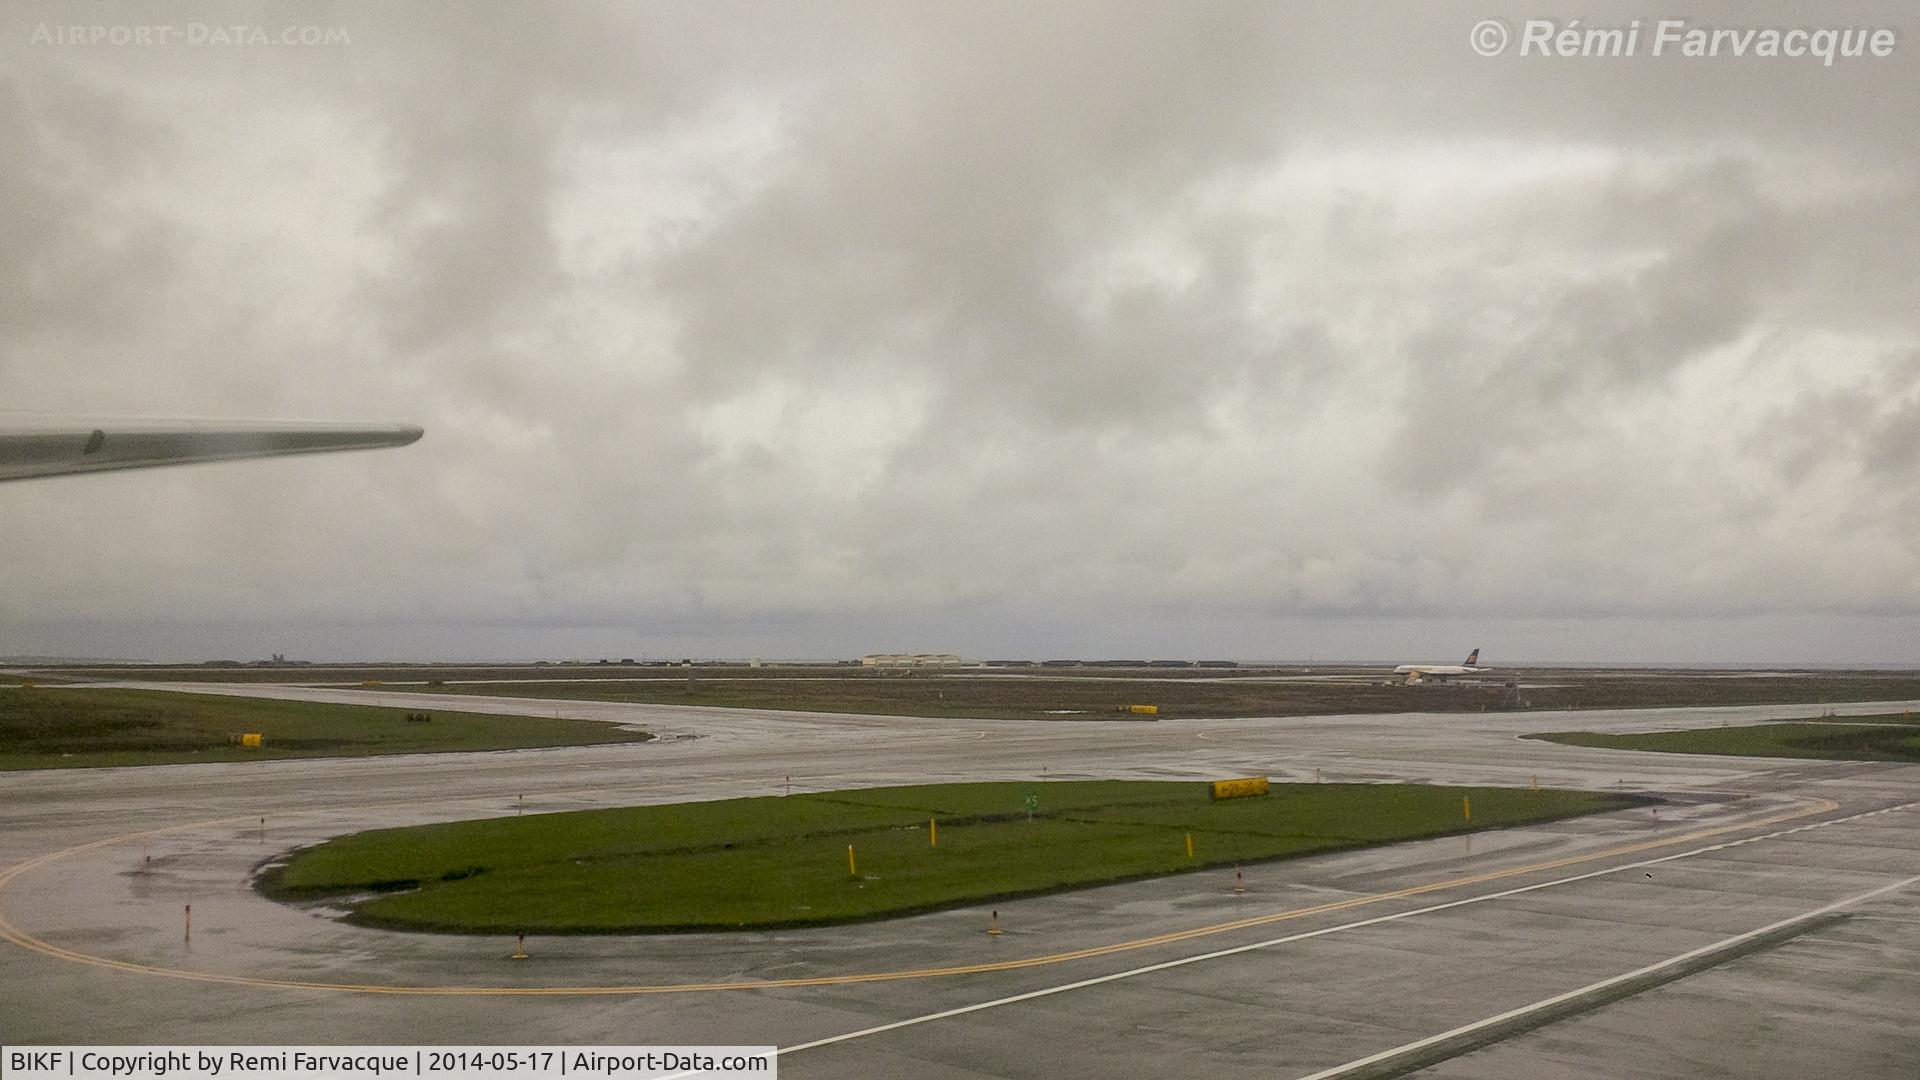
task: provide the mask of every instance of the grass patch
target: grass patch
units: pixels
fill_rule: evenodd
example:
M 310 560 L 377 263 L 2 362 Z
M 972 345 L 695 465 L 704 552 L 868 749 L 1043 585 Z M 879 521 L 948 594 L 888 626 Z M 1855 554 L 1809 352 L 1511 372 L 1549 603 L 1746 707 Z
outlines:
M 424 679 L 400 688 L 412 691 L 909 716 L 1050 720 L 1144 720 L 1127 712 L 1129 704 L 1156 704 L 1161 719 L 1420 712 L 1472 713 L 1538 709 L 1619 709 L 1692 705 L 1783 704 L 1823 705 L 1841 701 L 1920 698 L 1920 680 L 1907 673 L 1820 673 L 1781 678 L 1744 678 L 1669 672 L 1612 673 L 1603 678 L 1561 669 L 1497 670 L 1480 683 L 1422 687 L 1401 685 L 1383 667 L 1344 669 L 1360 678 L 1344 682 L 1275 681 L 1273 675 L 1296 676 L 1301 669 L 1252 670 L 1170 669 L 1143 671 L 1080 668 L 995 678 L 967 673 L 920 673 L 907 677 L 843 668 L 695 669 L 692 683 L 666 669 L 583 668 L 546 676 L 524 669 L 506 676 L 528 681 L 428 685 L 434 673 L 388 674 L 386 680 Z M 621 672 L 650 681 L 614 681 Z M 1500 684 L 1511 680 L 1521 684 L 1511 691 Z
M 406 709 L 132 690 L 53 689 L 0 688 L 0 770 L 230 761 L 448 751 L 494 750 L 640 741 L 652 736 L 599 722 L 433 711 L 428 722 L 408 722 Z M 233 744 L 229 737 L 244 733 L 264 734 L 264 746 L 250 749 Z
M 1473 828 L 1503 827 L 1619 808 L 1644 801 L 1609 793 L 1413 785 L 1276 785 L 1268 796 L 1213 802 L 1206 783 L 1090 780 L 1086 782 L 1003 782 L 887 788 L 524 816 L 361 833 L 309 848 L 259 879 L 262 890 L 280 899 L 359 895 L 349 920 L 364 925 L 458 933 L 618 933 L 768 928 L 850 922 L 1220 866 L 1467 831 L 1461 799 L 1472 798 Z M 854 846 L 860 877 L 848 875 L 847 846 Z M 929 819 L 938 819 L 938 847 L 929 844 Z M 1194 859 L 1186 857 L 1186 834 L 1193 835 Z
M 210 664 L 179 667 L 81 665 L 35 669 L 37 678 L 282 682 L 353 687 L 368 683 L 406 691 L 936 717 L 1060 720 L 1145 719 L 1126 712 L 1130 704 L 1157 704 L 1160 718 L 1317 715 L 1359 713 L 1511 711 L 1784 704 L 1823 706 L 1837 702 L 1920 699 L 1920 673 L 1909 671 L 1749 672 L 1667 669 L 1498 668 L 1474 683 L 1405 687 L 1390 672 L 1388 663 L 1175 668 L 1093 665 L 917 671 L 907 675 L 843 662 L 748 666 L 704 662 L 693 666 L 622 662 L 503 665 L 315 665 L 273 666 Z M 1301 681 L 1307 674 L 1341 681 Z
M 1846 722 L 1808 721 L 1616 735 L 1587 732 L 1542 733 L 1525 737 L 1578 746 L 1677 753 L 1817 759 L 1920 762 L 1920 726 L 1904 720 L 1904 713 L 1878 716 L 1846 718 Z
M 1830 713 L 1818 718 L 1811 717 L 1785 722 L 1794 723 L 1855 725 L 1862 724 L 1894 725 L 1914 727 L 1920 727 L 1920 715 L 1912 712 L 1854 715 L 1840 716 Z

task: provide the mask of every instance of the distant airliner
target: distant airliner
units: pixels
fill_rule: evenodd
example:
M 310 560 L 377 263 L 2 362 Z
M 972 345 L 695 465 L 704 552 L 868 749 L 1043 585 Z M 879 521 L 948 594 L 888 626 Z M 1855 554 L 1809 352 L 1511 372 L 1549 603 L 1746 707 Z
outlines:
M 1393 673 L 1404 675 L 1406 683 L 1410 685 L 1431 681 L 1442 682 L 1457 676 L 1481 673 L 1492 669 L 1476 666 L 1480 650 L 1476 647 L 1461 665 L 1419 665 L 1409 664 L 1397 666 Z
M 29 425 L 0 424 L 0 482 L 61 475 L 262 457 L 403 446 L 421 439 L 424 429 L 410 425 L 370 425 L 287 422 L 184 421 L 124 421 L 91 425 L 52 421 Z

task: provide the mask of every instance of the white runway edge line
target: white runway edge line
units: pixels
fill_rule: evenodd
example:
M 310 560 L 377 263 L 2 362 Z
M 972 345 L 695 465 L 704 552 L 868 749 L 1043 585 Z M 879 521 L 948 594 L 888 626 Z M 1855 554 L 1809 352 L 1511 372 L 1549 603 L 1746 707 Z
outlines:
M 1738 934 L 1652 964 L 1419 1040 L 1307 1075 L 1299 1080 L 1335 1080 L 1403 1056 L 1518 1019 L 1657 973 L 1796 925 L 1816 919 L 1920 882 L 1920 875 L 1916 875 L 1744 933 Z
M 1682 852 L 1410 910 L 1326 927 L 1177 959 L 884 1024 L 780 1049 L 776 1054 L 782 1056 L 995 1008 L 1309 939 L 1565 885 L 1899 811 L 1920 806 L 1917 801 L 1734 840 L 1707 845 Z M 1818 916 L 1918 881 L 1918 876 L 1788 919 L 1787 923 Z M 1362 1067 L 1357 1061 L 1301 1080 L 1335 1075 L 1341 1070 Z M 1397 1054 L 1422 1044 L 1416 1043 L 1384 1052 L 1381 1056 Z M 1463 1033 L 1465 1028 L 1432 1037 L 1437 1040 Z M 1694 956 L 1690 953 L 1660 964 L 1679 963 Z M 1750 933 L 1757 936 L 1779 928 L 1777 924 Z M 1525 1008 L 1549 1007 L 1557 998 Z M 1479 1023 L 1492 1023 L 1511 1018 L 1509 1014 Z M 1572 992 L 1571 997 L 1594 990 L 1593 986 Z M 1645 969 L 1617 978 L 1626 979 L 1643 974 Z M 1706 949 L 1724 948 L 1727 942 L 1717 942 Z

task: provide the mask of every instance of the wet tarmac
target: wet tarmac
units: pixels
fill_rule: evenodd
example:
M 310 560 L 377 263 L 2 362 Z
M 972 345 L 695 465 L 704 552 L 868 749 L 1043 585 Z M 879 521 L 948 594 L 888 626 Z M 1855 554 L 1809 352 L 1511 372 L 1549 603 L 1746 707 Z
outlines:
M 566 716 L 642 725 L 664 736 L 650 743 L 535 751 L 15 773 L 0 782 L 0 1037 L 11 1043 L 777 1044 L 785 1077 L 1306 1076 L 1340 1068 L 1902 882 L 1920 871 L 1920 766 L 1648 754 L 1555 745 L 1516 737 L 1543 730 L 1633 731 L 1816 716 L 1828 706 L 1145 722 L 938 720 L 462 697 L 462 709 Z M 998 905 L 1003 936 L 986 935 L 988 912 L 969 909 L 855 927 L 734 935 L 532 938 L 518 961 L 511 940 L 368 931 L 258 897 L 247 885 L 257 867 L 291 849 L 359 829 L 503 814 L 939 780 L 1217 777 L 1259 774 L 1290 781 L 1404 781 L 1580 787 L 1653 793 L 1663 804 L 1591 818 L 1247 867 L 1243 895 L 1225 870 Z M 1900 886 L 1698 970 L 1503 1025 L 1472 1044 L 1395 1062 L 1421 1076 L 1913 1077 L 1920 1062 L 1920 886 Z M 168 685 L 164 688 L 446 708 L 448 699 L 383 691 Z M 1913 703 L 1831 706 L 1835 712 L 1883 712 Z

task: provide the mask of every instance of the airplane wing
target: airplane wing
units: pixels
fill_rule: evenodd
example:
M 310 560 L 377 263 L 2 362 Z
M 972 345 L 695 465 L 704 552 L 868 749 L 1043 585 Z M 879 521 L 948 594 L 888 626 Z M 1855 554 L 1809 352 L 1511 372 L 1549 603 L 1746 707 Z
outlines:
M 410 425 L 372 425 L 287 422 L 191 421 L 129 421 L 92 425 L 68 423 L 0 426 L 0 482 L 70 474 L 262 457 L 403 446 L 421 439 L 423 428 Z

